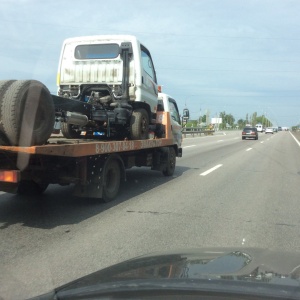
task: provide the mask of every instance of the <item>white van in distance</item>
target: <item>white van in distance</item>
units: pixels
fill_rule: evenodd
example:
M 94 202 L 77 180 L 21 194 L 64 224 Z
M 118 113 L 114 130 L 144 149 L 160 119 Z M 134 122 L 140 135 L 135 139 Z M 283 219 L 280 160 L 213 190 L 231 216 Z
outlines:
M 261 124 L 256 124 L 257 131 L 259 132 L 263 132 L 263 125 Z

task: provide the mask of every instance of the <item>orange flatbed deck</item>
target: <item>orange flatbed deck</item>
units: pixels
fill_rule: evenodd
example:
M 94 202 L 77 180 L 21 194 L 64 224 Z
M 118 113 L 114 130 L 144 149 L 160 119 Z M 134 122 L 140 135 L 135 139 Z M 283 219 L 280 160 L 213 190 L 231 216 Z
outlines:
M 116 153 L 120 152 L 133 151 L 151 148 L 161 147 L 168 146 L 173 144 L 173 139 L 161 138 L 157 139 L 137 140 L 115 141 L 101 141 L 97 140 L 75 139 L 64 139 L 50 138 L 48 144 L 39 146 L 22 147 L 18 146 L 0 146 L 0 151 L 5 151 L 19 153 L 24 153 L 38 155 L 64 156 L 67 157 L 78 157 L 111 153 Z
M 167 112 L 157 112 L 157 122 L 165 125 L 166 131 L 166 138 L 160 138 L 141 140 L 104 141 L 95 139 L 68 139 L 55 135 L 49 138 L 48 143 L 44 145 L 27 147 L 17 146 L 0 146 L 0 152 L 5 151 L 17 153 L 25 153 L 35 155 L 44 155 L 70 157 L 79 157 L 105 154 L 109 154 L 121 152 L 142 150 L 145 149 L 169 146 L 173 145 L 175 142 L 172 134 L 170 118 L 170 114 Z

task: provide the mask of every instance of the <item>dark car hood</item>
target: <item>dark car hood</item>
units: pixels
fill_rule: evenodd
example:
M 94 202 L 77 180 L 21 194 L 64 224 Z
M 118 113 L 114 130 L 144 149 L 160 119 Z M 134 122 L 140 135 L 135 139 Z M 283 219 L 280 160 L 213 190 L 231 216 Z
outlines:
M 296 298 L 300 296 L 299 290 L 300 276 L 300 253 L 290 253 L 278 251 L 253 248 L 229 249 L 231 248 L 211 248 L 209 249 L 193 249 L 186 251 L 179 251 L 156 253 L 135 258 L 101 270 L 79 279 L 56 289 L 53 295 L 59 295 L 59 299 L 71 292 L 73 296 L 79 291 L 83 293 L 90 290 L 103 290 L 107 291 L 120 288 L 135 288 L 148 286 L 149 289 L 159 286 L 172 288 L 189 287 L 193 289 L 202 286 L 204 282 L 210 284 L 203 287 L 213 290 L 213 284 L 217 282 L 219 289 L 225 282 L 227 291 L 230 286 L 238 287 L 243 291 L 252 286 L 254 293 L 259 292 L 259 288 L 271 291 L 278 295 L 281 291 L 285 296 L 292 295 Z

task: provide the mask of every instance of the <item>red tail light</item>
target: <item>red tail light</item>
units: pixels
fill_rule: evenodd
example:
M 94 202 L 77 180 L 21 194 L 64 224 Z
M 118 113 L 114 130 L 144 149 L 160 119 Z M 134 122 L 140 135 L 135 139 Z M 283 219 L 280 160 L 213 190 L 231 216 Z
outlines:
M 0 181 L 4 182 L 17 183 L 19 180 L 20 176 L 20 172 L 16 170 L 0 170 Z

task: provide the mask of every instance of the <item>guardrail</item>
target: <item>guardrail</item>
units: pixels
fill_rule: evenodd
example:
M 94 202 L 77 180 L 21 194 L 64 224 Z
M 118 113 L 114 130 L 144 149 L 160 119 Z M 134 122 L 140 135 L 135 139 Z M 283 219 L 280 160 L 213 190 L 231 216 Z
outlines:
M 208 135 L 214 135 L 212 134 L 216 131 L 215 130 L 211 130 L 205 129 L 198 127 L 184 127 L 182 131 L 183 136 L 186 137 L 187 134 L 191 134 L 194 138 L 195 135 L 200 135 L 201 137 L 201 134 Z

